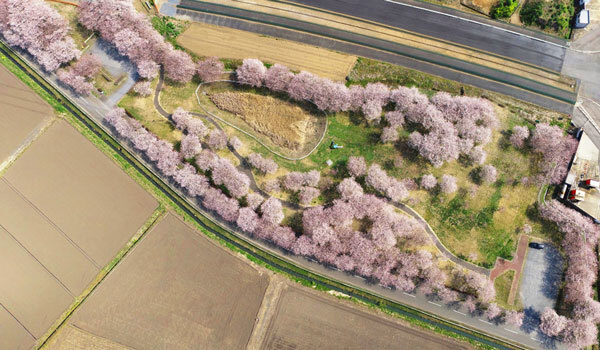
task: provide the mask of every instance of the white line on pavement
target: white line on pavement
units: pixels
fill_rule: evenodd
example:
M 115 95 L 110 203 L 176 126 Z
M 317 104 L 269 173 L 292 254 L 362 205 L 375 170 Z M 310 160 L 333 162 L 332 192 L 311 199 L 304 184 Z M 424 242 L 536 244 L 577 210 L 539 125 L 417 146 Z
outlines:
M 435 305 L 439 307 L 441 307 L 441 305 L 437 303 L 431 302 L 433 301 L 428 301 L 428 303 Z
M 512 330 L 505 328 L 504 327 L 505 330 L 515 334 L 520 334 L 516 331 Z
M 467 314 L 456 310 L 452 310 L 455 312 L 464 316 L 467 316 Z
M 540 342 L 543 342 L 538 339 L 533 337 L 529 337 L 533 340 L 542 343 Z
M 404 294 L 411 297 L 416 298 L 416 296 L 405 292 L 402 293 Z
M 479 321 L 480 321 L 487 324 L 492 325 L 493 325 L 493 324 L 489 322 L 482 319 L 479 319 Z
M 566 48 L 566 46 L 558 44 L 531 36 L 514 31 L 503 28 L 498 27 L 485 23 L 446 13 L 413 5 L 391 0 L 383 0 L 386 2 L 393 3 L 399 5 L 413 8 L 430 12 L 442 15 L 461 20 L 465 21 L 500 30 L 513 34 L 529 38 L 530 39 L 542 42 L 563 48 Z

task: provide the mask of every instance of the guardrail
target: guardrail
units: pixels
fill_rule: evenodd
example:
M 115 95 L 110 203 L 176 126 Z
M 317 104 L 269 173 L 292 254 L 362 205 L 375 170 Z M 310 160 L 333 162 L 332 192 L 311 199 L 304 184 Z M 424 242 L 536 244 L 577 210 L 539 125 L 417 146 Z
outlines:
M 375 305 L 401 315 L 423 322 L 466 338 L 483 344 L 501 349 L 528 349 L 520 344 L 513 343 L 509 340 L 490 335 L 464 325 L 387 298 L 375 293 L 323 275 L 319 273 L 300 266 L 277 254 L 273 248 L 251 241 L 248 237 L 234 233 L 209 216 L 205 213 L 200 213 L 189 200 L 178 191 L 173 189 L 166 183 L 151 169 L 145 166 L 145 162 L 118 142 L 105 127 L 97 123 L 85 113 L 85 109 L 80 107 L 69 97 L 63 94 L 54 83 L 43 78 L 42 74 L 36 68 L 31 66 L 17 53 L 0 40 L 0 51 L 5 55 L 37 84 L 59 102 L 70 113 L 125 160 L 154 186 L 162 192 L 169 200 L 210 234 L 214 235 L 224 242 L 270 266 L 274 269 L 310 283 L 341 292 L 364 302 Z

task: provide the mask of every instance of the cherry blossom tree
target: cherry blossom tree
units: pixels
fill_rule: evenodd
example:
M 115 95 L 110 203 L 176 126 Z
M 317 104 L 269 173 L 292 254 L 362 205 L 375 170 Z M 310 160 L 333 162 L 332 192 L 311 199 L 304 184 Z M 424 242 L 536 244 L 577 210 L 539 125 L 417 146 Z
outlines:
M 565 177 L 567 173 L 567 168 L 577 148 L 577 141 L 570 136 L 564 136 L 562 130 L 556 126 L 552 126 L 542 123 L 537 125 L 531 138 L 531 144 L 534 151 L 540 153 L 543 158 L 542 171 L 550 183 L 559 184 Z
M 197 62 L 196 67 L 196 71 L 201 80 L 205 82 L 209 82 L 217 80 L 224 72 L 224 64 L 216 57 L 209 57 L 205 59 Z
M 248 161 L 252 167 L 265 174 L 274 174 L 278 169 L 278 165 L 271 159 L 265 158 L 257 153 L 253 153 L 248 156 Z
M 397 110 L 394 111 L 386 112 L 384 116 L 390 127 L 391 127 L 395 128 L 403 126 L 405 121 L 403 113 Z
M 399 135 L 397 129 L 393 127 L 384 127 L 382 131 L 381 138 L 382 143 L 391 143 L 395 142 L 399 140 Z
M 361 186 L 352 178 L 347 178 L 342 180 L 338 186 L 337 189 L 340 194 L 342 199 L 349 200 L 359 198 L 363 196 L 363 190 Z
M 301 204 L 307 206 L 311 204 L 313 200 L 319 196 L 320 195 L 320 191 L 313 187 L 309 187 L 305 186 L 300 189 L 299 196 L 300 205 Z
M 261 61 L 257 59 L 249 59 L 243 59 L 243 64 L 237 68 L 236 73 L 238 82 L 242 84 L 249 85 L 256 87 L 261 87 L 265 78 L 267 69 Z
M 525 313 L 512 310 L 506 310 L 504 317 L 504 322 L 509 325 L 511 325 L 517 327 L 521 327 L 523 323 L 524 315 L 524 314 Z
M 525 141 L 526 141 L 530 134 L 529 129 L 525 126 L 515 126 L 512 131 L 512 133 L 509 140 L 512 145 L 516 148 L 521 148 L 525 145 Z
M 367 167 L 366 163 L 363 157 L 350 156 L 347 163 L 347 168 L 350 175 L 354 177 L 358 177 L 362 176 L 366 173 Z
M 275 64 L 267 70 L 264 78 L 264 82 L 265 86 L 271 90 L 276 91 L 287 91 L 289 85 L 294 76 L 294 74 L 290 71 L 288 67 L 280 64 Z
M 264 182 L 264 190 L 267 192 L 273 193 L 274 192 L 280 192 L 281 190 L 280 181 L 277 179 L 271 179 Z
M 257 213 L 252 209 L 247 207 L 239 209 L 239 214 L 236 223 L 242 230 L 249 233 L 253 233 L 259 225 L 259 218 Z
M 469 159 L 475 164 L 482 165 L 485 161 L 487 157 L 487 154 L 480 145 L 472 148 L 469 152 Z
M 178 83 L 187 83 L 191 81 L 196 72 L 196 68 L 190 56 L 183 51 L 171 49 L 172 50 L 167 51 L 163 60 L 163 65 L 166 78 Z
M 239 214 L 239 204 L 237 200 L 228 197 L 224 194 L 218 189 L 213 188 L 209 188 L 206 192 L 202 204 L 208 209 L 214 211 L 225 220 L 229 222 L 236 222 Z
M 224 149 L 227 145 L 228 141 L 227 136 L 223 131 L 215 128 L 210 133 L 208 137 L 207 144 L 213 149 L 217 150 Z
M 300 101 L 307 101 L 312 99 L 314 91 L 316 90 L 316 84 L 318 79 L 312 74 L 308 72 L 302 71 L 300 73 L 296 74 L 288 84 L 287 92 L 291 98 Z
M 65 69 L 61 69 L 57 71 L 57 77 L 59 81 L 73 89 L 78 95 L 88 96 L 94 88 L 94 87 L 90 82 L 86 81 L 85 77 L 78 75 L 71 69 L 69 70 Z
M 430 174 L 428 174 L 423 176 L 422 176 L 420 184 L 421 187 L 427 190 L 430 190 L 434 188 L 437 184 L 437 180 L 434 175 Z
M 366 179 L 366 183 L 373 188 L 378 191 L 383 192 L 390 186 L 390 179 L 385 171 L 377 164 L 372 164 L 369 169 L 367 175 Z
M 256 210 L 264 201 L 264 197 L 257 193 L 253 192 L 251 193 L 250 193 L 246 196 L 247 206 L 253 210 Z
M 456 182 L 456 178 L 452 176 L 445 174 L 441 177 L 440 186 L 442 192 L 448 194 L 455 193 L 458 188 Z
M 221 185 L 225 186 L 233 198 L 238 198 L 238 199 L 245 196 L 248 192 L 250 183 L 250 180 L 247 175 L 242 172 L 237 170 L 229 160 L 225 158 L 218 158 L 212 165 L 210 169 L 211 171 L 211 177 L 215 185 Z
M 558 315 L 554 310 L 550 308 L 546 308 L 542 313 L 540 318 L 541 322 L 539 328 L 542 333 L 546 335 L 551 337 L 559 335 L 567 325 L 567 318 L 563 316 Z
M 587 347 L 598 343 L 598 328 L 594 323 L 581 320 L 569 320 L 564 328 L 562 336 L 563 341 L 569 345 L 569 348 L 579 349 Z
M 497 177 L 497 171 L 495 167 L 491 165 L 487 164 L 481 168 L 480 175 L 482 180 L 487 183 L 492 183 L 496 181 Z
M 280 224 L 284 217 L 284 215 L 281 202 L 277 199 L 273 197 L 269 197 L 265 202 L 264 201 L 260 207 L 262 215 L 262 219 L 271 224 L 276 225 Z
M 202 150 L 201 144 L 199 140 L 197 135 L 189 134 L 183 137 L 181 141 L 180 149 L 182 154 L 184 158 L 192 158 L 199 154 Z
M 4 37 L 9 45 L 19 47 L 29 52 L 46 71 L 52 72 L 56 70 L 62 65 L 78 57 L 80 53 L 76 48 L 74 41 L 69 35 L 71 29 L 67 21 L 53 8 L 47 2 L 40 0 L 23 1 L 19 0 L 5 0 L 0 3 L 0 32 Z M 76 77 L 81 75 L 72 74 Z
M 236 136 L 233 136 L 229 138 L 228 143 L 231 148 L 233 148 L 233 150 L 238 151 L 242 149 L 243 148 L 243 144 L 241 140 Z
M 484 313 L 485 317 L 490 320 L 493 320 L 500 316 L 502 312 L 502 309 L 495 303 L 490 303 Z
M 143 97 L 149 96 L 152 94 L 151 83 L 148 81 L 138 81 L 133 87 L 133 91 L 137 94 Z
M 72 69 L 75 74 L 87 78 L 93 77 L 99 73 L 102 67 L 102 63 L 98 56 L 91 54 L 86 54 L 81 57 L 72 65 Z

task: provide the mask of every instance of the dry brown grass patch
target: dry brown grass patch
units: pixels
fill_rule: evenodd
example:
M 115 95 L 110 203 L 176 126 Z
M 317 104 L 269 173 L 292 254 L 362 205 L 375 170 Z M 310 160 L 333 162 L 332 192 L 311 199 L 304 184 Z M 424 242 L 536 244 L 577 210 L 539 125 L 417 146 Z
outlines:
M 220 109 L 234 114 L 243 120 L 257 132 L 269 137 L 274 144 L 294 150 L 302 148 L 306 143 L 310 136 L 316 133 L 316 128 L 310 115 L 300 107 L 291 103 L 269 96 L 265 96 L 249 93 L 221 92 L 223 93 L 215 93 L 210 95 L 211 100 Z

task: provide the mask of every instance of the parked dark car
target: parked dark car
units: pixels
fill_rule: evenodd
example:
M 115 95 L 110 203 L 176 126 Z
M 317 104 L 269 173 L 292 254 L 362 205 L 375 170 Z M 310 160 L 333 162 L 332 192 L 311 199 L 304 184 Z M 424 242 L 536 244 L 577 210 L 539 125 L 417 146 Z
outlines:
M 539 249 L 544 249 L 544 244 L 535 242 L 531 242 L 530 244 L 529 242 L 529 246 L 530 248 Z

